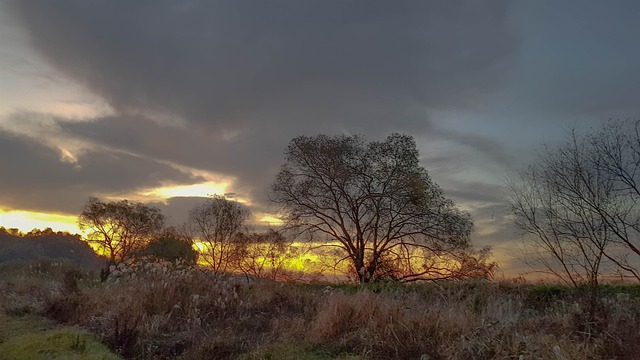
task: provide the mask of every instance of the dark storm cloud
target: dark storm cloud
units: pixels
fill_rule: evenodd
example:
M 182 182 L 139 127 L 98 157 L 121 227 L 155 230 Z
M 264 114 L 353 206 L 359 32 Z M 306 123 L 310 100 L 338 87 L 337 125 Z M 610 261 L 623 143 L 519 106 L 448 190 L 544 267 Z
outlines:
M 515 60 L 519 43 L 509 24 L 506 1 L 462 2 L 386 1 L 234 1 L 74 2 L 9 1 L 7 8 L 22 22 L 37 50 L 59 70 L 111 104 L 116 115 L 89 123 L 67 123 L 65 128 L 70 134 L 142 154 L 237 177 L 242 188 L 263 201 L 266 188 L 282 159 L 282 152 L 291 138 L 301 134 L 332 133 L 358 133 L 378 138 L 395 131 L 449 139 L 487 153 L 493 160 L 505 160 L 498 148 L 478 137 L 445 129 L 428 118 L 429 110 L 472 108 L 493 91 L 502 74 Z
M 25 136 L 14 134 L 0 130 L 0 168 L 4 170 L 0 182 L 0 206 L 25 210 L 78 213 L 88 196 L 109 193 L 130 193 L 137 189 L 157 186 L 167 182 L 179 183 L 183 182 L 198 181 L 193 176 L 185 174 L 162 163 L 119 152 L 86 152 L 79 156 L 76 163 L 61 161 L 61 152 L 44 145 L 38 141 Z
M 232 1 L 149 2 L 63 2 L 15 1 L 9 7 L 29 31 L 35 47 L 57 68 L 105 99 L 120 113 L 135 112 L 170 115 L 208 129 L 242 131 L 257 125 L 294 127 L 298 131 L 317 131 L 319 120 L 332 130 L 387 132 L 391 128 L 420 129 L 428 108 L 445 109 L 471 106 L 489 92 L 512 58 L 517 42 L 508 24 L 505 1 L 468 2 L 310 1 Z
M 566 121 L 570 123 L 578 121 L 596 123 L 611 117 L 637 117 L 640 113 L 640 106 L 636 97 L 640 90 L 640 69 L 637 65 L 640 60 L 640 48 L 638 44 L 640 2 L 625 0 L 600 1 L 596 0 L 570 1 L 520 1 L 513 14 L 513 20 L 521 30 L 522 36 L 521 61 L 504 77 L 508 86 L 503 87 L 497 97 L 499 104 L 490 101 L 486 105 L 494 112 L 503 112 L 523 124 L 528 122 L 537 126 Z M 550 126 L 542 127 L 549 132 Z

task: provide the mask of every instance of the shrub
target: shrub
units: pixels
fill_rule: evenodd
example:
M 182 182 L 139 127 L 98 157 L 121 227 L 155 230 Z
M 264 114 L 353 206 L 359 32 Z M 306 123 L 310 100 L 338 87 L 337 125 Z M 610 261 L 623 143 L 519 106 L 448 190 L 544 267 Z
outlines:
M 172 236 L 164 236 L 152 241 L 144 248 L 140 251 L 140 255 L 147 256 L 153 256 L 159 259 L 174 262 L 179 259 L 185 260 L 187 264 L 196 264 L 198 253 L 193 248 L 191 243 Z

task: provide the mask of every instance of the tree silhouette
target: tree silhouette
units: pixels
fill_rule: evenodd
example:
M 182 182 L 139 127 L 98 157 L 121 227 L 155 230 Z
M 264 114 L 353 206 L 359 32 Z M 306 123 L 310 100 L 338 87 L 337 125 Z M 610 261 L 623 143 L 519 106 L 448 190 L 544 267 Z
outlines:
M 164 224 L 164 217 L 159 209 L 140 203 L 129 202 L 125 200 L 114 202 L 103 202 L 96 198 L 92 197 L 86 203 L 81 214 L 78 219 L 79 229 L 87 231 L 86 240 L 97 247 L 99 251 L 109 258 L 110 263 L 125 260 L 133 256 L 135 252 L 147 245 L 152 239 L 162 231 Z
M 272 200 L 281 206 L 282 213 L 289 228 L 331 240 L 327 245 L 336 248 L 342 256 L 340 261 L 348 261 L 353 272 L 361 283 L 376 281 L 398 264 L 412 264 L 403 267 L 403 271 L 394 273 L 395 279 L 403 281 L 449 277 L 455 269 L 446 270 L 442 261 L 436 261 L 437 267 L 430 259 L 447 257 L 451 252 L 469 247 L 469 236 L 473 226 L 469 214 L 459 210 L 452 200 L 446 198 L 440 188 L 432 181 L 427 172 L 419 163 L 419 155 L 413 137 L 393 133 L 383 142 L 367 142 L 359 136 L 301 136 L 292 140 L 286 151 L 286 161 L 280 170 L 272 187 Z
M 243 247 L 246 243 L 240 234 L 246 221 L 251 214 L 247 206 L 236 201 L 227 199 L 222 196 L 214 195 L 201 204 L 194 207 L 190 212 L 187 226 L 190 230 L 193 238 L 200 242 L 200 246 L 202 250 L 201 259 L 208 264 L 213 272 L 224 272 L 235 266 L 243 253 Z

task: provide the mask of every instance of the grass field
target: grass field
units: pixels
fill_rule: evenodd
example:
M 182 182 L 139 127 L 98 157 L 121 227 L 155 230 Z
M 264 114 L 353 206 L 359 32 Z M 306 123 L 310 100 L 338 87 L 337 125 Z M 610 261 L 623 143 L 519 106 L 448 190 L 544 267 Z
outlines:
M 45 271 L 56 269 L 48 265 L 44 265 L 48 269 L 43 269 L 35 263 L 30 266 L 14 265 L 10 266 L 4 265 L 0 267 L 0 291 L 3 295 L 0 302 L 0 359 L 15 360 L 83 359 L 92 360 L 116 360 L 121 358 L 100 342 L 94 334 L 75 326 L 63 326 L 55 321 L 44 316 L 44 308 L 49 295 L 58 285 L 55 279 L 55 271 L 50 274 Z
M 200 270 L 152 263 L 126 270 L 104 283 L 98 281 L 97 276 L 60 266 L 13 266 L 0 268 L 0 288 L 3 294 L 0 333 L 0 357 L 32 359 L 56 358 L 111 359 L 114 353 L 126 359 L 478 359 L 635 359 L 640 351 L 640 286 L 603 286 L 595 298 L 587 290 L 551 285 L 533 285 L 515 281 L 450 283 L 403 285 L 388 283 L 365 286 L 286 283 L 256 281 L 249 284 L 239 278 L 214 276 Z

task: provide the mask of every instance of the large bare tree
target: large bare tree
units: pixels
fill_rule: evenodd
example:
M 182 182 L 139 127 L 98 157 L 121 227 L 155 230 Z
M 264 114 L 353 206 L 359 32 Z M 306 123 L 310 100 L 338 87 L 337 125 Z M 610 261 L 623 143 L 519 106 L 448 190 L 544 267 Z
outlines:
M 244 237 L 240 236 L 244 226 L 250 215 L 250 211 L 247 206 L 239 202 L 218 195 L 214 195 L 201 204 L 196 206 L 190 211 L 188 223 L 195 241 L 199 241 L 202 250 L 201 259 L 205 261 L 213 271 L 221 273 L 235 268 L 243 253 L 243 249 L 246 244 Z
M 603 274 L 611 275 L 616 273 L 640 280 L 638 269 L 640 254 L 640 124 L 636 121 L 610 121 L 601 127 L 581 136 L 576 130 L 570 131 L 566 143 L 556 147 L 547 147 L 539 153 L 536 162 L 520 172 L 518 177 L 510 182 L 511 194 L 515 223 L 525 233 L 531 235 L 533 259 L 547 271 L 574 285 L 585 283 L 596 285 Z
M 285 163 L 281 168 L 272 187 L 272 200 L 278 204 L 289 228 L 297 229 L 304 233 L 319 235 L 328 241 L 325 245 L 337 248 L 343 261 L 347 261 L 360 283 L 376 281 L 389 272 L 390 265 L 410 261 L 413 267 L 403 267 L 408 272 L 396 273 L 395 279 L 404 281 L 450 277 L 441 261 L 435 268 L 429 258 L 469 247 L 469 236 L 473 226 L 469 215 L 458 208 L 431 179 L 426 171 L 419 163 L 419 154 L 412 136 L 392 134 L 383 141 L 368 142 L 358 136 L 301 136 L 292 140 L 287 149 Z
M 102 253 L 108 257 L 110 263 L 125 260 L 134 255 L 136 251 L 144 247 L 152 238 L 160 233 L 164 226 L 164 217 L 158 208 L 153 207 L 140 203 L 124 200 L 116 202 L 104 202 L 92 196 L 84 206 L 83 210 L 78 219 L 79 228 L 86 231 L 86 240 L 97 247 Z

